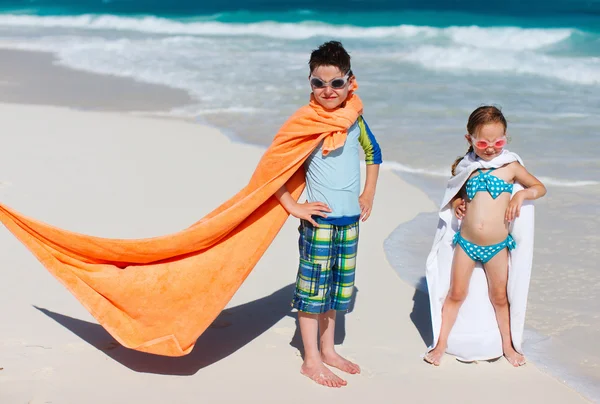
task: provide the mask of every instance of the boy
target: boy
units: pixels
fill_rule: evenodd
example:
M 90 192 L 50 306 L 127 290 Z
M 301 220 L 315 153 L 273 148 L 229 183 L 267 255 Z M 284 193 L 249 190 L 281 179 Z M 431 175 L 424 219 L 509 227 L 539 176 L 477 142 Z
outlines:
M 275 195 L 283 206 L 292 216 L 301 219 L 299 244 L 300 262 L 292 306 L 298 310 L 299 323 L 305 354 L 301 373 L 320 384 L 331 387 L 342 387 L 348 383 L 333 373 L 325 364 L 329 365 L 351 374 L 360 373 L 360 367 L 337 354 L 334 347 L 334 334 L 336 311 L 348 310 L 354 288 L 355 268 L 359 228 L 359 220 L 366 221 L 371 213 L 381 158 L 380 148 L 363 118 L 359 117 L 348 129 L 344 146 L 324 156 L 321 145 L 315 149 L 304 164 L 306 179 L 306 204 L 297 203 L 284 185 Z M 315 101 L 328 111 L 344 108 L 346 99 L 355 87 L 355 79 L 351 70 L 350 57 L 340 42 L 332 41 L 324 44 L 312 52 L 309 63 L 310 71 L 309 81 Z M 367 165 L 365 188 L 360 195 L 360 178 L 359 143 L 363 148 Z

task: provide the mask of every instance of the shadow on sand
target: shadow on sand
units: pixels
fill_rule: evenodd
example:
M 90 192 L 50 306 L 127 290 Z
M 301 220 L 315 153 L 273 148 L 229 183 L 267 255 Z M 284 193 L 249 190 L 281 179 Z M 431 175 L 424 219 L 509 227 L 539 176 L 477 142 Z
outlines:
M 114 360 L 131 369 L 138 372 L 173 375 L 193 375 L 199 370 L 223 359 L 240 349 L 266 331 L 287 315 L 292 315 L 290 303 L 295 285 L 290 284 L 267 296 L 241 305 L 223 310 L 212 325 L 201 335 L 191 353 L 182 357 L 168 357 L 149 354 L 125 348 L 116 342 L 104 328 L 99 325 L 67 316 L 43 308 L 35 307 L 40 311 L 60 324 Z
M 421 337 L 428 348 L 433 344 L 433 334 L 430 309 L 429 296 L 427 292 L 427 287 L 426 278 L 422 276 L 413 296 L 413 309 L 410 315 L 411 320 L 419 332 Z

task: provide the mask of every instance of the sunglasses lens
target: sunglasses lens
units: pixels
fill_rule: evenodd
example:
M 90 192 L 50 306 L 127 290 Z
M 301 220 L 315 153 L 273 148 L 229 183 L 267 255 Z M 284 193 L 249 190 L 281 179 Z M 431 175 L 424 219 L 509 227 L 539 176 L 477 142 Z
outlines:
M 346 83 L 347 82 L 343 79 L 336 79 L 331 82 L 331 87 L 335 89 L 338 89 L 343 88 Z
M 312 78 L 310 81 L 311 86 L 315 87 L 316 88 L 320 88 L 324 87 L 324 82 L 319 79 L 315 78 Z
M 488 143 L 487 141 L 483 140 L 476 141 L 474 144 L 475 147 L 479 149 L 485 149 L 489 147 L 500 148 L 504 147 L 507 143 L 506 139 L 499 139 L 493 143 Z

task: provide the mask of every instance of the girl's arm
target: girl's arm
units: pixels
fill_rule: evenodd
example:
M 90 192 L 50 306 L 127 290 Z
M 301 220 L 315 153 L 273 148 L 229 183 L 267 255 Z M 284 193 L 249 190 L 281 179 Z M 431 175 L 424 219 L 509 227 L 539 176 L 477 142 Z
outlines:
M 514 178 L 515 182 L 518 182 L 526 188 L 516 193 L 512 198 L 506 211 L 505 218 L 507 222 L 513 221 L 517 217 L 519 217 L 522 204 L 525 200 L 534 200 L 543 197 L 546 193 L 546 187 L 534 176 L 530 173 L 519 163 L 513 163 L 514 171 Z

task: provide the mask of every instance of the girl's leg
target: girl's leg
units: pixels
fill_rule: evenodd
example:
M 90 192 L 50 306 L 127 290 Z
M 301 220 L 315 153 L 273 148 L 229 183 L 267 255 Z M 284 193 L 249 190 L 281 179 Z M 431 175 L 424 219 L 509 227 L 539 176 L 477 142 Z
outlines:
M 330 387 L 342 387 L 348 383 L 340 378 L 332 372 L 324 365 L 319 352 L 318 341 L 318 331 L 320 318 L 326 316 L 326 313 L 322 314 L 315 314 L 298 311 L 298 316 L 300 331 L 304 348 L 304 362 L 301 368 L 301 373 L 318 383 Z
M 507 294 L 508 268 L 508 249 L 504 249 L 498 253 L 489 261 L 484 266 L 488 281 L 490 299 L 494 307 L 498 324 L 502 339 L 503 351 L 505 357 L 513 366 L 517 367 L 525 364 L 525 358 L 514 349 L 512 342 L 510 327 L 510 316 L 508 299 Z
M 334 341 L 336 314 L 336 310 L 330 310 L 319 317 L 319 324 L 321 335 L 321 357 L 324 363 L 351 374 L 356 374 L 360 373 L 360 367 L 356 364 L 342 357 L 335 350 Z
M 427 353 L 424 358 L 424 360 L 438 367 L 447 348 L 448 337 L 457 317 L 458 312 L 468 293 L 468 289 L 471 276 L 475 266 L 475 262 L 467 255 L 461 247 L 457 245 L 455 249 L 451 271 L 451 279 L 450 288 L 442 309 L 442 321 L 440 333 L 437 344 L 434 349 Z

